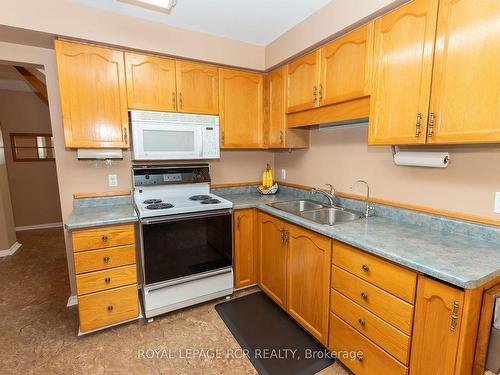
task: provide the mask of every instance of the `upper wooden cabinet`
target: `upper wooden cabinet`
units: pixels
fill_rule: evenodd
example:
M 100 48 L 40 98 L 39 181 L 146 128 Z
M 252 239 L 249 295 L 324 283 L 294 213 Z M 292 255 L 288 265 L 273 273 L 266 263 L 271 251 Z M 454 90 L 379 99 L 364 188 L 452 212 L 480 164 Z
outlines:
M 126 52 L 125 55 L 127 86 L 128 107 L 132 109 L 165 111 L 171 112 L 177 110 L 176 87 L 176 67 L 175 60 L 152 56 Z
M 500 0 L 440 0 L 434 61 L 430 114 L 433 120 L 432 127 L 429 118 L 428 143 L 463 143 L 500 142 L 500 70 L 498 64 L 500 57 Z
M 263 76 L 260 74 L 230 69 L 220 69 L 219 86 L 219 108 L 221 131 L 221 147 L 226 148 L 260 148 L 262 145 L 263 123 Z
M 124 57 L 121 51 L 64 41 L 56 40 L 55 45 L 60 91 L 62 115 L 66 147 L 75 148 L 127 148 L 129 144 L 128 129 L 127 95 L 126 90 Z
M 320 65 L 320 50 L 316 50 L 293 61 L 287 65 L 287 113 L 295 112 L 313 108 L 319 105 Z
M 322 47 L 320 51 L 321 59 L 321 69 L 320 84 L 318 92 L 319 103 L 321 106 L 332 104 L 363 97 L 370 94 L 369 90 L 372 54 L 373 22 L 359 28 L 333 41 Z
M 215 66 L 193 62 L 176 60 L 176 77 L 178 100 L 178 111 L 188 113 L 219 114 L 218 81 L 218 68 Z
M 464 294 L 462 290 L 452 287 L 426 277 L 420 277 L 418 282 L 416 302 L 415 320 L 413 330 L 413 337 L 411 349 L 410 372 L 413 375 L 438 374 L 454 374 L 460 333 Z
M 375 20 L 374 28 L 374 75 L 372 85 L 369 134 L 369 144 L 425 144 L 426 125 L 428 113 L 431 83 L 434 41 L 438 4 L 438 0 L 415 0 Z
M 286 122 L 286 97 L 285 68 L 281 67 L 267 74 L 264 79 L 265 90 L 264 117 L 264 136 L 263 138 L 264 146 L 268 148 L 305 148 L 309 147 L 309 129 L 288 129 Z

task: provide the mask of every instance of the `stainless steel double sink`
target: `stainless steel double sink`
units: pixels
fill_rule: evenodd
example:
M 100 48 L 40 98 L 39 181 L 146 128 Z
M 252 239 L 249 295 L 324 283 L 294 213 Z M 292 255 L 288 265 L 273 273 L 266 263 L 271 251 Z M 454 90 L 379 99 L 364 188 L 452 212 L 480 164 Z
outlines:
M 363 217 L 363 213 L 357 211 L 345 209 L 340 207 L 331 207 L 312 200 L 299 199 L 297 200 L 293 200 L 268 204 L 272 207 L 304 218 L 323 225 L 332 225 L 357 220 Z

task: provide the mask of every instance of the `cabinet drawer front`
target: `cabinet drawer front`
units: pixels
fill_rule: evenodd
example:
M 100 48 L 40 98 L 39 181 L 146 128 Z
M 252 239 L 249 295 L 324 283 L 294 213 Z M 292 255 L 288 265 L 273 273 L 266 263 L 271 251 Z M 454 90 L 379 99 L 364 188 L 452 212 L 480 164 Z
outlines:
M 135 283 L 137 283 L 137 274 L 135 265 L 126 266 L 112 269 L 82 274 L 76 276 L 77 292 L 78 295 L 86 294 L 101 291 Z
M 332 287 L 339 292 L 394 326 L 406 334 L 411 336 L 411 332 L 413 313 L 413 306 L 402 300 L 367 282 L 333 265 L 332 274 Z
M 134 224 L 128 224 L 126 225 L 103 227 L 92 229 L 77 230 L 72 232 L 73 251 L 76 252 L 126 245 L 130 245 L 135 243 Z
M 128 245 L 126 246 L 118 247 L 74 253 L 74 257 L 75 273 L 77 274 L 101 270 L 113 268 L 128 265 L 135 264 L 136 260 L 135 253 L 135 245 Z
M 361 375 L 383 374 L 386 375 L 400 375 L 408 373 L 408 369 L 363 336 L 334 314 L 332 313 L 330 317 L 330 333 L 329 346 L 330 350 L 337 352 L 358 352 L 362 353 L 362 360 L 356 359 L 349 359 L 343 358 L 341 354 L 337 354 L 340 361 L 356 374 Z
M 410 342 L 410 337 L 404 334 L 372 313 L 358 305 L 333 289 L 331 292 L 331 311 L 341 318 L 347 323 L 404 364 L 408 365 Z
M 410 303 L 414 304 L 416 285 L 416 273 L 388 262 L 345 244 L 340 242 L 334 242 L 333 264 L 365 280 Z
M 137 283 L 133 285 L 78 297 L 78 304 L 80 323 L 80 328 L 82 332 L 87 331 L 134 318 L 139 315 L 138 304 L 138 294 Z

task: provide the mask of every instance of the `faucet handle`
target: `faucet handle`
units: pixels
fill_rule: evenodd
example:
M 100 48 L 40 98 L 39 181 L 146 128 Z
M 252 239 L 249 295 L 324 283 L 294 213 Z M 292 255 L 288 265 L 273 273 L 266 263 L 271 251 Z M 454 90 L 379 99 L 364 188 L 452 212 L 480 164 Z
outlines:
M 331 194 L 335 194 L 336 190 L 332 184 L 326 183 L 325 186 L 328 186 L 330 189 L 329 193 Z

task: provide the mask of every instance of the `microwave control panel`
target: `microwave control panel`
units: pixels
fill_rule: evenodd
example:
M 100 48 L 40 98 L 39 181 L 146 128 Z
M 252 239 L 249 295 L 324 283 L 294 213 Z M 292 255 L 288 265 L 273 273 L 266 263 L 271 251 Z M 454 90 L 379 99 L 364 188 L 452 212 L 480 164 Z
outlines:
M 202 154 L 203 158 L 209 159 L 214 158 L 220 158 L 219 130 L 219 126 L 207 126 L 203 128 L 202 134 L 203 146 Z

